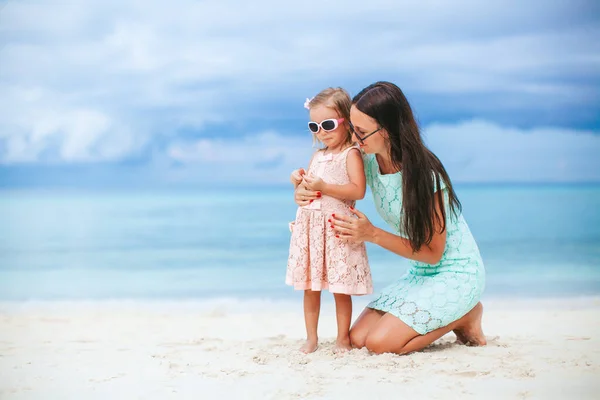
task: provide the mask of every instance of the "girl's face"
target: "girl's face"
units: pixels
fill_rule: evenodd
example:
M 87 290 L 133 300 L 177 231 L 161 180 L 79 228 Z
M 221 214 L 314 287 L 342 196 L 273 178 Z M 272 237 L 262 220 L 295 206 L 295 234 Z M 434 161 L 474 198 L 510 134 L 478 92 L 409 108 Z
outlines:
M 353 105 L 350 111 L 351 126 L 353 130 L 354 139 L 360 146 L 363 151 L 368 154 L 382 154 L 388 152 L 388 146 L 385 135 L 387 135 L 386 131 L 372 118 L 359 110 Z
M 322 142 L 327 148 L 332 149 L 343 145 L 346 143 L 348 136 L 348 125 L 347 121 L 343 120 L 334 109 L 324 106 L 315 106 L 310 109 L 310 121 L 309 125 L 315 126 L 316 122 L 318 131 L 316 133 L 311 130 L 316 136 L 318 140 Z M 329 130 L 329 129 L 335 126 L 335 129 Z

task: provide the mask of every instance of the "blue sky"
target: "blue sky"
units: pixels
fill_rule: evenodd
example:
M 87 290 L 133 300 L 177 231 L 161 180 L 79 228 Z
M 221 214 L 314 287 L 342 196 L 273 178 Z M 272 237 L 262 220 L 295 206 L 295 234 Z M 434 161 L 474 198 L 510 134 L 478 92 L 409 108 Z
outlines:
M 342 86 L 353 94 L 376 80 L 391 80 L 400 86 L 412 103 L 429 146 L 441 157 L 455 182 L 600 182 L 600 4 L 595 1 L 349 1 L 345 2 L 213 1 L 79 1 L 72 5 L 35 1 L 0 1 L 0 186 L 64 186 L 261 185 L 286 183 L 291 169 L 306 165 L 313 148 L 306 127 L 307 115 L 303 101 L 326 86 Z

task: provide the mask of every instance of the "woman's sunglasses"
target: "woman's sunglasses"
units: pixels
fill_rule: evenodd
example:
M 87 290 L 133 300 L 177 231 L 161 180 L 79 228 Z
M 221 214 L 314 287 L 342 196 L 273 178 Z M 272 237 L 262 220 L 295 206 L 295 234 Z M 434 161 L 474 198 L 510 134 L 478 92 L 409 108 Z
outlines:
M 380 127 L 372 132 L 367 134 L 363 136 L 360 135 L 350 121 L 349 123 L 348 121 L 351 130 L 361 144 L 364 144 L 364 141 L 369 137 L 380 131 L 382 129 L 384 128 Z
M 320 124 L 316 122 L 312 121 L 308 122 L 308 127 L 312 133 L 317 133 L 321 129 L 327 132 L 335 130 L 344 120 L 344 117 L 339 119 L 329 119 L 323 120 Z

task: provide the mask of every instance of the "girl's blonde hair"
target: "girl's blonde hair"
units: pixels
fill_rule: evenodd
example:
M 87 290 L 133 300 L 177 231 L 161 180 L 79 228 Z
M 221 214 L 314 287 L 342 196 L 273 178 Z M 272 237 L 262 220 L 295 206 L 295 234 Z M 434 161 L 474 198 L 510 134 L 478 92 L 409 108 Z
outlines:
M 340 87 L 334 88 L 329 87 L 320 92 L 313 98 L 309 101 L 307 106 L 309 109 L 318 106 L 324 106 L 332 109 L 336 111 L 340 118 L 344 118 L 344 123 L 350 123 L 350 110 L 352 103 L 351 98 L 347 91 Z M 352 132 L 348 126 L 347 137 L 347 143 L 352 143 Z M 313 137 L 314 143 L 318 142 L 317 136 L 313 132 Z

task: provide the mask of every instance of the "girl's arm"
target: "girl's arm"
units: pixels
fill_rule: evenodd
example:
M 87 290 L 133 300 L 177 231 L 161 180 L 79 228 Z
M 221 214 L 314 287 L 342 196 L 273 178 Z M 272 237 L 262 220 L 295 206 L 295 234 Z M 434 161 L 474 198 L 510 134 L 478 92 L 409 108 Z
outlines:
M 290 177 L 290 180 L 293 185 L 295 190 L 298 186 L 299 186 L 302 181 L 303 177 L 306 173 L 306 172 L 303 167 L 293 171 Z
M 290 180 L 294 187 L 295 190 L 302 182 L 303 177 L 307 174 L 303 167 L 295 170 L 291 172 Z M 314 152 L 308 165 L 309 165 L 309 169 L 317 152 L 319 151 L 315 152 Z
M 362 156 L 358 149 L 354 149 L 349 151 L 346 162 L 350 183 L 342 185 L 339 185 L 326 183 L 321 180 L 306 176 L 304 178 L 307 183 L 309 189 L 320 191 L 323 194 L 343 200 L 360 200 L 364 198 L 366 189 L 366 181 Z

